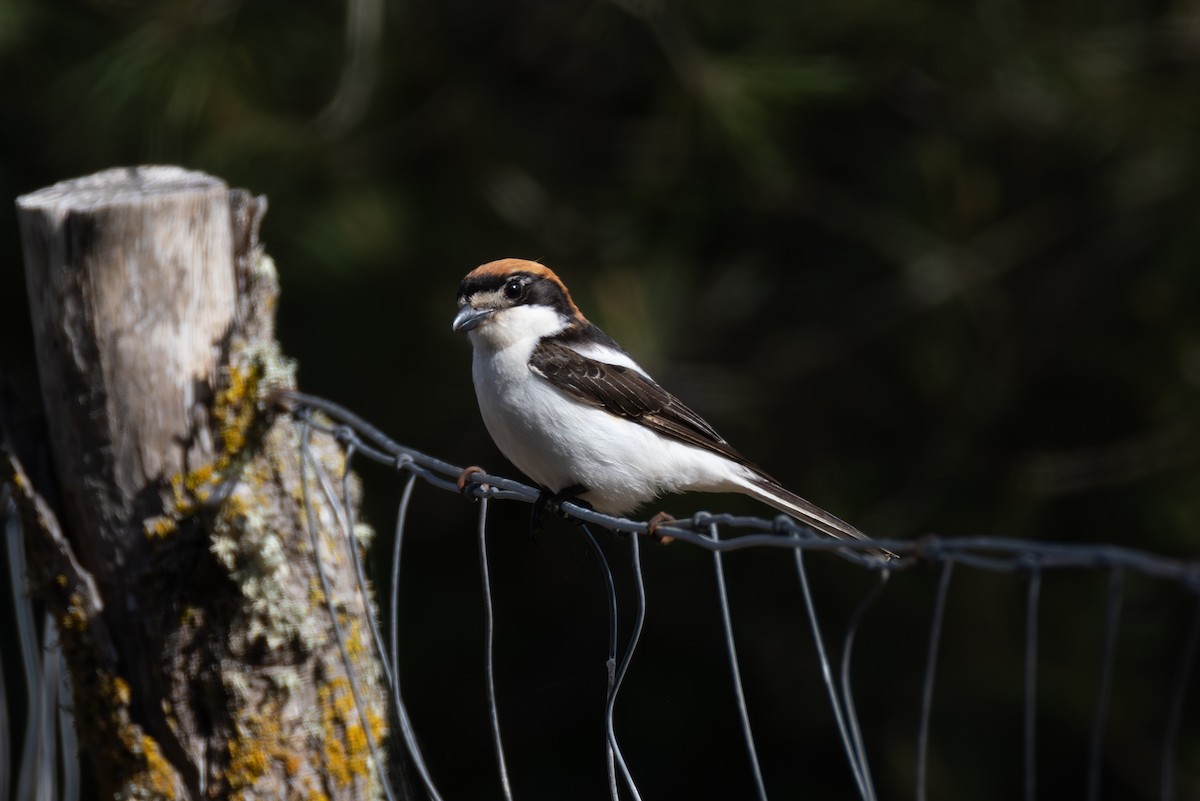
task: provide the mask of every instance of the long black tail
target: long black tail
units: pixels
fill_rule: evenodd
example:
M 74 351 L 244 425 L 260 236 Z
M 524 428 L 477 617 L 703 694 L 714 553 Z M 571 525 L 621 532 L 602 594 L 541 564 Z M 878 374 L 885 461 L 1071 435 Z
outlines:
M 865 540 L 869 538 L 855 527 L 768 479 L 752 478 L 745 492 L 754 496 L 782 512 L 793 516 L 803 523 L 821 532 L 837 539 L 848 540 Z M 897 558 L 896 554 L 882 549 L 873 549 L 869 552 L 887 559 Z

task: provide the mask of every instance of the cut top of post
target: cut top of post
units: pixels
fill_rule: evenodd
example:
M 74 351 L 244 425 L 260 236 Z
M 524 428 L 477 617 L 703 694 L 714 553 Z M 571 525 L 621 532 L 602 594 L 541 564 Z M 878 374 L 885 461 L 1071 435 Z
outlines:
M 113 169 L 59 183 L 17 199 L 41 391 L 47 418 L 56 421 L 50 437 L 69 524 L 81 542 L 115 539 L 116 544 L 84 559 L 92 568 L 116 552 L 118 564 L 125 564 L 124 554 L 145 552 L 142 519 L 158 513 L 160 491 L 196 467 L 214 459 L 207 418 L 236 318 L 238 291 L 229 189 L 223 180 L 177 167 L 153 166 Z
M 70 211 L 88 210 L 112 206 L 128 206 L 145 199 L 151 202 L 166 195 L 212 191 L 224 193 L 229 190 L 224 181 L 211 175 L 174 166 L 140 166 L 110 169 L 87 176 L 63 181 L 19 197 L 16 202 L 20 209 L 38 209 L 58 216 Z

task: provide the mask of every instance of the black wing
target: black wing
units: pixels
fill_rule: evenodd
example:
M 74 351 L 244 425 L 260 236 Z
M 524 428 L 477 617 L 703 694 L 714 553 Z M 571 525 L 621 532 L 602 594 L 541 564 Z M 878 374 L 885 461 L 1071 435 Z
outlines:
M 601 362 L 584 356 L 566 345 L 550 340 L 544 340 L 534 349 L 529 365 L 534 372 L 573 397 L 683 442 L 724 456 L 755 471 L 765 478 L 771 479 L 737 452 L 702 418 L 648 377 L 629 367 Z

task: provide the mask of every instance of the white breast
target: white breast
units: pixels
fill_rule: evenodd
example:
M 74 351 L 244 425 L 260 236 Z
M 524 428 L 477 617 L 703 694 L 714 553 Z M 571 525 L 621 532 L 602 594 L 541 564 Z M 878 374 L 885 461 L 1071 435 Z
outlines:
M 662 493 L 691 490 L 728 491 L 739 489 L 737 475 L 743 470 L 721 456 L 660 435 L 641 425 L 575 399 L 530 371 L 528 361 L 536 341 L 522 338 L 496 348 L 474 338 L 473 378 L 484 423 L 497 445 L 509 460 L 537 483 L 555 492 L 580 484 L 589 490 L 582 498 L 604 513 L 625 514 Z M 626 357 L 620 363 L 641 370 Z M 596 351 L 586 354 L 596 359 Z

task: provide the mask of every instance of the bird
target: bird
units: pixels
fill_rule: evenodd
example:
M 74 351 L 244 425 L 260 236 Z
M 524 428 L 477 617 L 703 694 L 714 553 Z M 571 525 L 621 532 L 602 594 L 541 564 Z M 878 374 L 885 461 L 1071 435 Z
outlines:
M 535 261 L 507 258 L 485 263 L 465 275 L 458 289 L 453 331 L 466 332 L 473 348 L 472 375 L 483 424 L 504 456 L 549 493 L 585 502 L 596 511 L 620 517 L 665 494 L 693 491 L 746 494 L 826 535 L 843 540 L 868 539 L 859 529 L 790 491 L 735 450 L 710 424 L 655 381 L 621 346 L 583 315 L 562 280 L 549 268 Z

